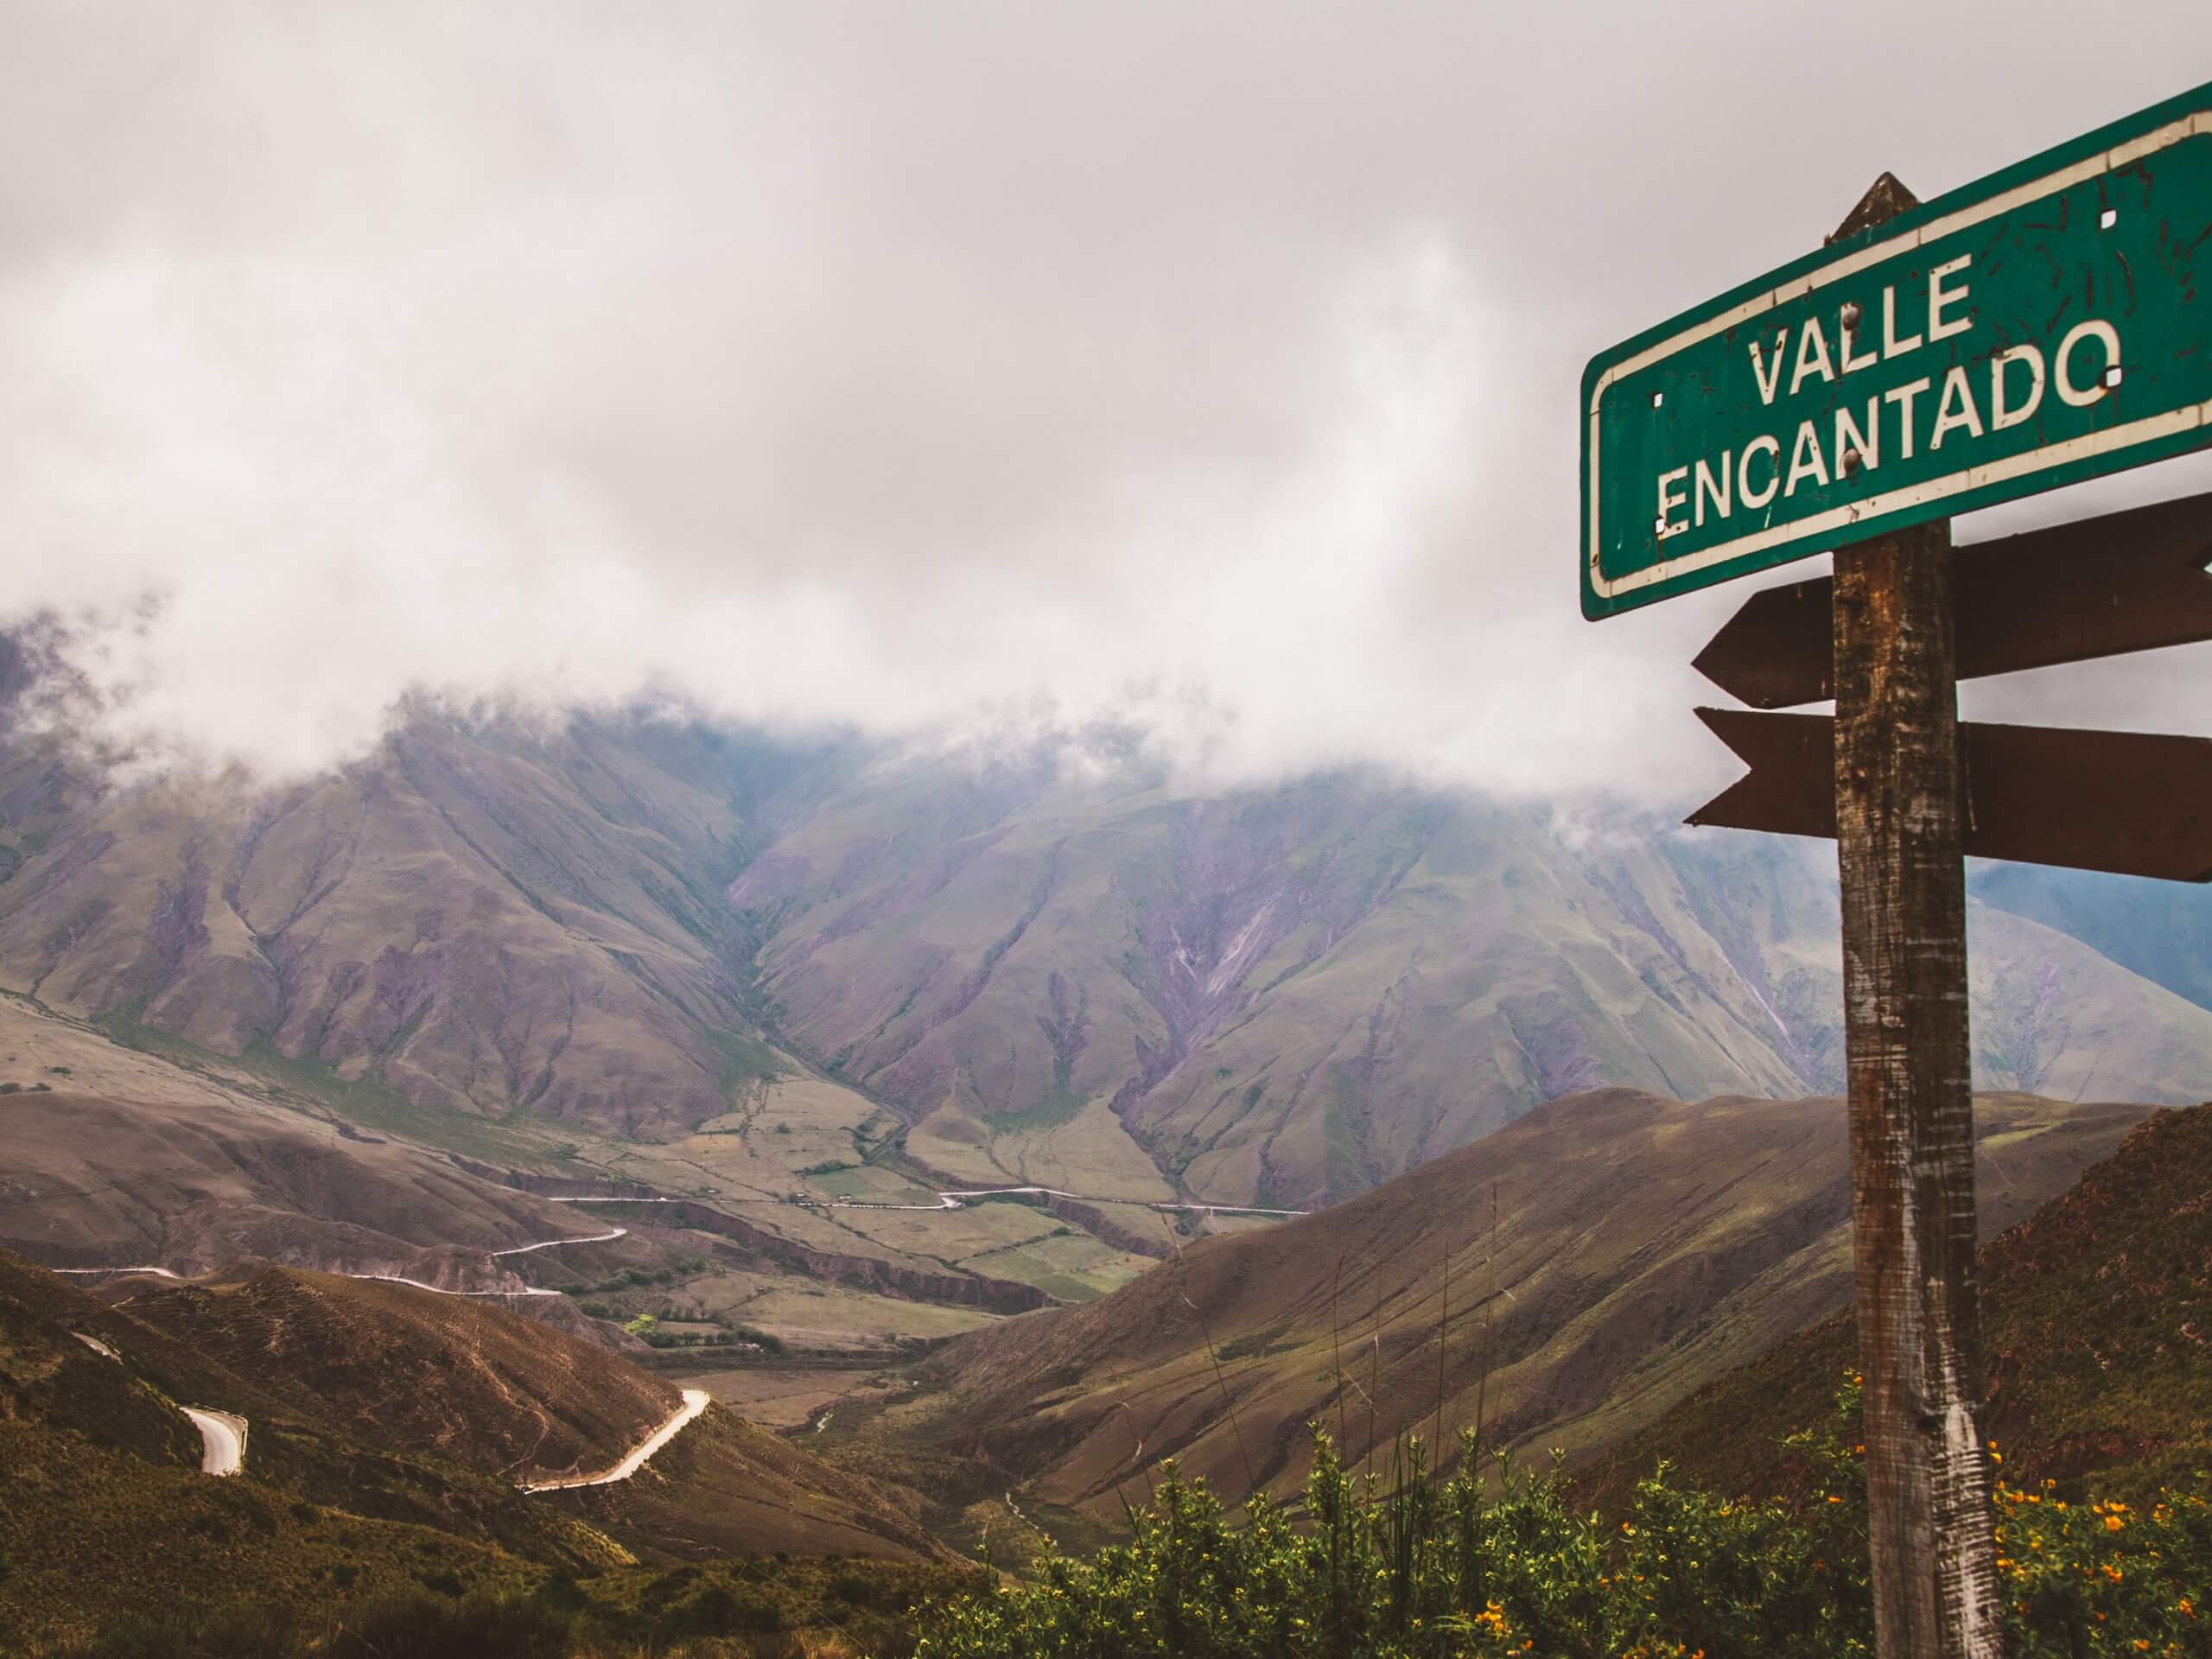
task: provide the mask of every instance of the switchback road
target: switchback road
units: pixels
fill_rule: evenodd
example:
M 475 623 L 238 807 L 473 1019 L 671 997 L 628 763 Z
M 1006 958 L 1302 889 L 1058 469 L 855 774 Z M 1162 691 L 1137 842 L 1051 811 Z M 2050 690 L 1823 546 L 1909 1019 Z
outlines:
M 705 1410 L 712 1396 L 698 1389 L 685 1389 L 682 1391 L 683 1405 L 676 1414 L 611 1470 L 597 1475 L 565 1477 L 522 1484 L 524 1491 L 530 1492 L 566 1490 L 605 1484 L 628 1479 L 687 1425 Z

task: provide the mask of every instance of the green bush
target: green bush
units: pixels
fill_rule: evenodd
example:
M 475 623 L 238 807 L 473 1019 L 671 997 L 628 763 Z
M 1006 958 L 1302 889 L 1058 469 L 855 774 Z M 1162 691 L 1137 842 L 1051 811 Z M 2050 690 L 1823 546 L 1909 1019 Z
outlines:
M 1615 1525 L 1567 1510 L 1559 1471 L 1525 1475 L 1498 1459 L 1485 1485 L 1471 1436 L 1450 1480 L 1431 1478 L 1419 1440 L 1401 1440 L 1386 1478 L 1355 1478 L 1319 1428 L 1301 1520 L 1262 1495 L 1236 1524 L 1201 1482 L 1184 1481 L 1171 1466 L 1150 1505 L 1130 1516 L 1135 1540 L 1084 1561 L 1049 1556 L 1027 1587 L 994 1588 L 942 1607 L 926 1620 L 918 1654 L 934 1659 L 1259 1659 L 1260 1655 L 1368 1659 L 1533 1654 L 1576 1659 L 1688 1659 L 1695 1655 L 1841 1659 L 1873 1654 L 1856 1378 L 1840 1395 L 1837 1421 L 1791 1440 L 1815 1475 L 1809 1501 L 1796 1506 L 1726 1499 L 1670 1484 L 1664 1465 L 1638 1487 L 1630 1515 Z M 2005 1652 L 2014 1659 L 2212 1652 L 2212 1509 L 2202 1494 L 2169 1494 L 2147 1515 L 2109 1502 L 2075 1504 L 1999 1486 L 1997 1503 Z

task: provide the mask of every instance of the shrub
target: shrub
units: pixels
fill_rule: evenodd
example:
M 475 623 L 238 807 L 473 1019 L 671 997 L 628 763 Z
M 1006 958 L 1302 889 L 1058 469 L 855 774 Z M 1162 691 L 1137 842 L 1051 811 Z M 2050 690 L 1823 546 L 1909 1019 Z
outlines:
M 769 1636 L 785 1630 L 786 1621 L 784 1611 L 772 1598 L 753 1592 L 739 1594 L 723 1583 L 708 1585 L 675 1611 L 677 1627 L 696 1635 L 721 1635 L 734 1633 Z
M 1048 1556 L 1029 1587 L 988 1590 L 934 1611 L 918 1652 L 930 1659 L 1095 1659 L 1423 1658 L 1521 1654 L 1682 1659 L 1694 1653 L 1847 1659 L 1873 1653 L 1856 1378 L 1840 1394 L 1835 1422 L 1791 1439 L 1815 1475 L 1810 1501 L 1799 1507 L 1721 1498 L 1672 1484 L 1663 1465 L 1638 1487 L 1629 1516 L 1614 1526 L 1567 1510 L 1558 1471 L 1527 1476 L 1500 1458 L 1485 1485 L 1471 1436 L 1450 1480 L 1431 1478 L 1419 1440 L 1401 1439 L 1387 1478 L 1355 1478 L 1319 1427 L 1301 1523 L 1262 1494 L 1249 1503 L 1237 1526 L 1201 1483 L 1184 1481 L 1170 1465 L 1152 1503 L 1130 1516 L 1135 1538 L 1087 1561 Z M 2077 1503 L 2000 1486 L 1996 1500 L 2005 1651 L 2012 1659 L 2076 1659 L 2079 1655 L 2212 1655 L 2212 1505 L 2202 1493 L 2167 1494 L 2146 1513 L 2110 1502 Z
M 2007 1654 L 2017 1659 L 2071 1659 L 2074 1655 L 2109 1652 L 2194 1656 L 2212 1652 L 2212 1505 L 2202 1492 L 2164 1492 L 2147 1511 L 2116 1501 L 2063 1502 L 2048 1482 L 2044 1491 L 2033 1493 L 2000 1485 L 1997 1497 L 1999 1586 L 2005 1599 Z
M 290 1609 L 266 1604 L 251 1604 L 221 1611 L 199 1623 L 175 1615 L 161 1620 L 131 1616 L 105 1627 L 92 1643 L 68 1650 L 73 1659 L 200 1659 L 200 1656 L 221 1656 L 223 1659 L 289 1659 L 303 1649 L 303 1641 Z
M 179 1621 L 134 1617 L 121 1620 L 104 1629 L 91 1644 L 73 1649 L 73 1659 L 191 1659 L 194 1650 L 190 1628 Z
M 523 1599 L 475 1597 L 457 1603 L 416 1592 L 372 1600 L 343 1618 L 323 1650 L 335 1659 L 483 1659 L 494 1654 L 501 1659 L 566 1659 L 575 1643 L 575 1631 L 569 1617 L 558 1609 Z

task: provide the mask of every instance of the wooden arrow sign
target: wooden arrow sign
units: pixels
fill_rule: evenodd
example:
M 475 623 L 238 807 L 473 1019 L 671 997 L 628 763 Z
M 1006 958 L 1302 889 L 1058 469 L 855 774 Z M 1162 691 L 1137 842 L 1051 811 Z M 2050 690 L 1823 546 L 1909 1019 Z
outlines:
M 1969 855 L 2196 882 L 2212 880 L 2212 739 L 1964 722 L 1961 728 L 1966 777 L 1965 850 Z M 1748 775 L 1689 817 L 1691 823 L 1832 838 L 1836 835 L 1834 720 L 1827 716 L 1700 708 L 1698 716 L 1751 768 Z
M 1952 574 L 1958 679 L 1982 677 L 2212 639 L 2212 493 L 2048 528 L 1953 550 Z M 1834 692 L 1830 579 L 1825 577 L 1759 591 L 1741 606 L 1693 664 L 1722 690 L 1756 709 L 1776 709 L 1831 699 Z

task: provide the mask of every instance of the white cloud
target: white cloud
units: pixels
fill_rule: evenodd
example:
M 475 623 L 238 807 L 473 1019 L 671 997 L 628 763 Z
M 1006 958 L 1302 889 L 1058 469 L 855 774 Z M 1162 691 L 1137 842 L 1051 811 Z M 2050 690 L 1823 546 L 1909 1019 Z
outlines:
M 2172 51 L 2079 62 L 2057 20 L 1879 5 L 1853 32 L 1921 42 L 1840 97 L 1832 12 L 1745 5 L 1697 22 L 1630 6 L 1534 9 L 1516 22 L 1455 6 L 1032 7 L 151 4 L 68 0 L 10 10 L 0 67 L 0 618 L 69 618 L 73 665 L 105 693 L 100 736 L 285 774 L 357 753 L 410 690 L 550 707 L 668 694 L 744 721 L 936 737 L 1135 725 L 1175 765 L 1230 781 L 1357 760 L 1491 789 L 1681 796 L 1732 772 L 1687 710 L 1704 696 L 1686 662 L 1739 596 L 1725 591 L 1592 628 L 1574 614 L 1574 382 L 1588 352 L 1814 243 L 1882 165 L 1932 192 L 2175 89 L 2158 79 L 2212 22 L 2177 4 L 2158 27 Z M 2201 677 L 2154 664 L 1983 698 L 1998 710 L 2065 698 L 2115 710 L 2190 701 Z M 2174 493 L 2184 474 L 2166 467 L 2117 492 Z

